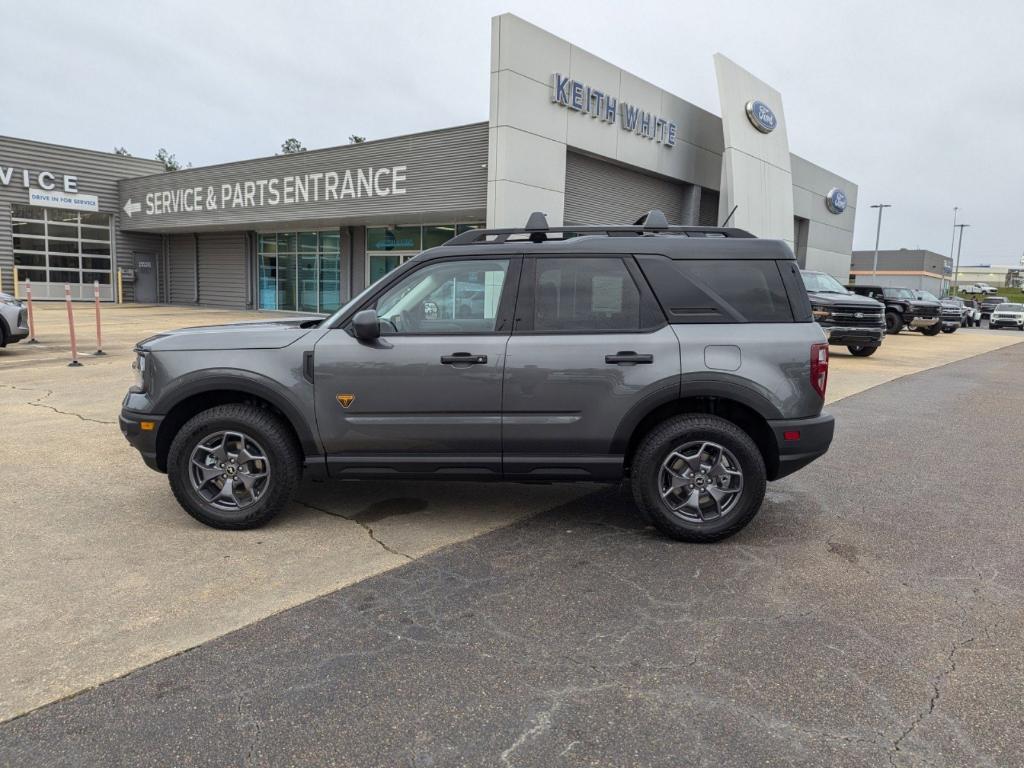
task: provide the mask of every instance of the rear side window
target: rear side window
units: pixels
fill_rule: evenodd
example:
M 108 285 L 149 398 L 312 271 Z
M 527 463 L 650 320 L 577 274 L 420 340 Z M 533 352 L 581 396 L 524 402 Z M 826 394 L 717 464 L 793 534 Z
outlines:
M 536 259 L 534 290 L 533 330 L 541 332 L 624 331 L 637 331 L 642 327 L 640 291 L 620 258 L 544 258 Z
M 788 323 L 794 321 L 794 313 L 778 265 L 772 260 L 673 260 L 660 256 L 637 256 L 641 267 L 672 323 Z

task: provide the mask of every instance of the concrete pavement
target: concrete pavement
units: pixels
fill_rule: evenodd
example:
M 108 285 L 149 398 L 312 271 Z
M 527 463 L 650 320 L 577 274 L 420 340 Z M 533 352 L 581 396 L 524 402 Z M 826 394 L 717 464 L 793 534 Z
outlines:
M 1022 432 L 1024 399 L 1019 384 L 1024 347 L 1018 346 L 885 384 L 835 404 L 839 440 L 821 461 L 773 486 L 758 517 L 736 537 L 713 546 L 676 544 L 639 525 L 622 490 L 610 488 L 355 584 L 0 727 L 0 764 L 31 766 L 503 766 L 926 766 L 1020 766 L 1024 743 L 1020 690 L 1024 687 L 1024 569 L 1021 564 L 1020 453 L 987 437 Z
M 259 319 L 259 314 L 173 308 L 107 307 L 104 335 L 107 358 L 84 357 L 82 369 L 68 369 L 66 342 L 60 335 L 63 305 L 37 305 L 37 334 L 45 343 L 33 346 L 18 344 L 0 351 L 0 417 L 4 439 L 0 448 L 0 479 L 8 534 L 0 539 L 0 721 L 126 673 L 343 586 L 581 496 L 594 487 L 419 483 L 306 484 L 290 512 L 259 532 L 227 533 L 204 528 L 187 517 L 174 502 L 163 476 L 147 470 L 116 428 L 116 414 L 130 378 L 131 348 L 135 341 L 158 331 L 185 325 Z M 830 400 L 920 369 L 1020 341 L 1010 332 L 964 331 L 934 338 L 908 334 L 892 337 L 875 357 L 857 360 L 834 352 Z M 90 308 L 77 306 L 82 339 Z

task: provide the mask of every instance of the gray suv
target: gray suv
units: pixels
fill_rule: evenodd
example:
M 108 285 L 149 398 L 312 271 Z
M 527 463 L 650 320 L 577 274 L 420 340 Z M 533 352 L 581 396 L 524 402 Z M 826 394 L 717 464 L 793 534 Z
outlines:
M 319 478 L 618 482 L 628 477 L 638 510 L 664 534 L 686 541 L 714 541 L 746 526 L 761 506 L 767 482 L 791 474 L 825 453 L 833 437 L 833 417 L 822 412 L 828 369 L 828 344 L 817 325 L 792 252 L 783 242 L 757 239 L 737 229 L 668 226 L 661 211 L 652 211 L 633 226 L 549 228 L 542 214 L 533 214 L 524 229 L 472 230 L 407 261 L 326 319 L 268 322 L 188 329 L 156 336 L 137 345 L 137 381 L 124 400 L 119 426 L 150 467 L 168 474 L 172 491 L 188 513 L 214 528 L 249 528 L 265 522 L 284 508 L 304 473 Z
M 23 339 L 29 335 L 29 329 L 27 319 L 27 311 L 20 301 L 5 293 L 0 293 L 0 348 Z

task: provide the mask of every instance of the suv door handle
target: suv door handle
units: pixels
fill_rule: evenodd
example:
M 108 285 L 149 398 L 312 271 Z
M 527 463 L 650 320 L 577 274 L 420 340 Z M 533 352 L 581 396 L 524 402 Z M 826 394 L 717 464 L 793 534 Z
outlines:
M 441 363 L 447 365 L 452 365 L 461 364 L 465 365 L 486 364 L 488 360 L 487 355 L 476 355 L 465 352 L 458 352 L 451 355 L 443 355 L 440 359 Z
M 605 360 L 606 364 L 615 364 L 619 365 L 636 364 L 652 364 L 654 359 L 652 354 L 641 354 L 631 351 L 620 351 L 613 355 L 606 355 Z

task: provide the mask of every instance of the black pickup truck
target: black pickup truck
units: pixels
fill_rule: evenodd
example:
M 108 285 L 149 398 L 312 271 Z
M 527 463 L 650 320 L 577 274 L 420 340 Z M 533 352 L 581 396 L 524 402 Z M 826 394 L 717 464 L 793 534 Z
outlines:
M 864 357 L 872 355 L 881 345 L 885 335 L 884 305 L 873 299 L 856 295 L 845 288 L 834 278 L 826 273 L 802 270 L 801 276 L 811 304 L 814 318 L 822 328 L 831 345 L 846 346 L 852 355 Z
M 887 334 L 897 334 L 905 328 L 921 331 L 924 335 L 933 336 L 938 335 L 941 331 L 939 302 L 917 299 L 913 290 L 908 288 L 858 284 L 846 286 L 853 292 L 882 302 L 885 306 L 885 320 Z

